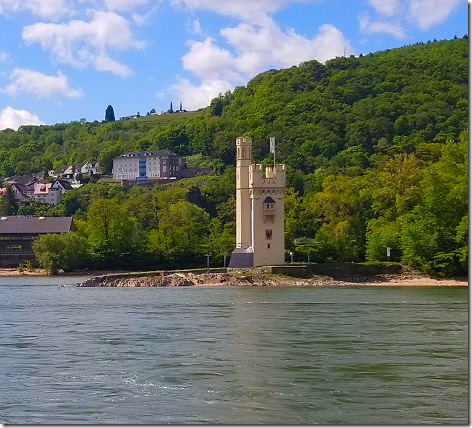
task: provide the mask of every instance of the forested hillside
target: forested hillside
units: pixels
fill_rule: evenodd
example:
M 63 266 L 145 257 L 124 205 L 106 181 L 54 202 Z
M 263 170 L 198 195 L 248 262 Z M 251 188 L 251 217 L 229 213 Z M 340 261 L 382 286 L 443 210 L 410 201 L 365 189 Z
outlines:
M 400 261 L 425 272 L 447 275 L 465 272 L 467 268 L 468 210 L 468 38 L 418 44 L 359 57 L 337 58 L 321 64 L 313 60 L 284 70 L 270 70 L 255 77 L 245 86 L 220 96 L 200 113 L 166 115 L 153 121 L 149 118 L 105 123 L 75 123 L 50 126 L 25 126 L 16 131 L 0 131 L 0 173 L 4 176 L 16 173 L 35 172 L 65 163 L 97 159 L 110 169 L 112 157 L 123 152 L 137 149 L 168 148 L 191 160 L 213 166 L 214 177 L 187 180 L 150 190 L 134 189 L 123 191 L 112 185 L 91 185 L 67 193 L 62 204 L 52 210 L 41 208 L 45 214 L 73 214 L 82 221 L 81 238 L 87 245 L 88 262 L 97 265 L 109 259 L 120 263 L 117 254 L 143 254 L 143 264 L 181 264 L 200 260 L 204 251 L 213 248 L 214 254 L 225 252 L 233 245 L 234 217 L 234 145 L 236 136 L 248 135 L 253 138 L 255 160 L 268 164 L 272 162 L 268 141 L 270 136 L 276 136 L 277 161 L 288 165 L 288 189 L 286 203 L 286 247 L 296 251 L 300 261 L 307 250 L 315 261 L 347 261 L 386 260 L 386 246 L 392 247 L 391 260 Z M 100 223 L 94 216 L 107 204 L 129 222 L 128 228 L 117 226 L 116 232 L 128 230 L 127 241 L 98 230 Z M 203 209 L 184 201 L 185 188 L 198 183 L 202 191 Z M 104 250 L 111 239 L 125 246 Z M 24 207 L 20 211 L 37 212 L 37 207 Z

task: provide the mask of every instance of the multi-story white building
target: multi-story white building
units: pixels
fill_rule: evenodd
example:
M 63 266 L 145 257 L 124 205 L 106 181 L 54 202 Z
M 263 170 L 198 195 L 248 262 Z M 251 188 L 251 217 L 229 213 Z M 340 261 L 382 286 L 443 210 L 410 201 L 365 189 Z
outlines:
M 150 150 L 146 151 L 140 151 L 123 154 L 113 159 L 113 180 L 138 180 L 180 178 L 180 171 L 182 164 L 182 158 L 168 150 Z

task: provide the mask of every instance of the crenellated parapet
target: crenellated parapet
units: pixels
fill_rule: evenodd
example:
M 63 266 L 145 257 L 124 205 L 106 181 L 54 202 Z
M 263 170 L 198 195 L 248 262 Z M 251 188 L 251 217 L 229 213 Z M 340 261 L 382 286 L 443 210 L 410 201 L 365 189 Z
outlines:
M 264 172 L 261 164 L 252 164 L 249 168 L 249 183 L 252 188 L 285 188 L 286 178 L 286 170 L 285 165 L 278 164 L 274 167 L 266 167 Z

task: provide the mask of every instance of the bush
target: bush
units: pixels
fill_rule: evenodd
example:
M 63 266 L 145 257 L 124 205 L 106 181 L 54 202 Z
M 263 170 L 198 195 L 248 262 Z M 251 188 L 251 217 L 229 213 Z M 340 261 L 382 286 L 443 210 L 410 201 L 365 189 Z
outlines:
M 70 271 L 86 267 L 88 258 L 88 244 L 86 239 L 75 232 L 66 232 L 68 233 L 40 235 L 33 243 L 33 249 L 40 266 L 52 274 L 57 274 L 59 270 Z

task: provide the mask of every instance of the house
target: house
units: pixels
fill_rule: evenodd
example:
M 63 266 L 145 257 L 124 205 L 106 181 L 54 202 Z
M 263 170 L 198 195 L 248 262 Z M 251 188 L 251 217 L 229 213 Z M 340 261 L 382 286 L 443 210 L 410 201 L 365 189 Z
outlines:
M 180 171 L 184 160 L 176 154 L 166 149 L 167 150 L 156 150 L 140 151 L 122 154 L 113 159 L 113 180 L 137 180 L 160 179 L 180 179 Z
M 43 234 L 60 233 L 74 231 L 75 228 L 72 217 L 43 217 L 21 216 L 8 216 L 0 218 L 0 267 L 17 267 L 21 262 L 30 261 L 32 265 L 37 266 L 37 262 L 32 247 L 33 242 L 36 237 Z
M 34 191 L 34 187 L 35 183 L 28 186 L 24 184 L 18 183 L 13 183 L 11 186 L 11 191 L 16 200 L 19 205 L 24 205 L 30 202 L 33 198 Z
M 61 165 L 55 170 L 53 170 L 49 171 L 49 175 L 54 178 L 61 178 L 67 180 L 72 180 L 74 179 L 74 175 L 75 169 L 74 165 Z
M 45 203 L 50 205 L 55 206 L 59 203 L 60 197 L 67 191 L 72 189 L 71 183 L 65 180 L 59 179 L 51 183 L 36 183 L 33 196 L 34 200 L 41 203 Z
M 84 175 L 97 175 L 101 174 L 101 171 L 100 166 L 98 161 L 94 160 L 92 161 L 83 163 L 83 164 L 77 164 L 76 166 L 76 170 L 78 170 L 79 166 L 80 165 L 80 173 Z

